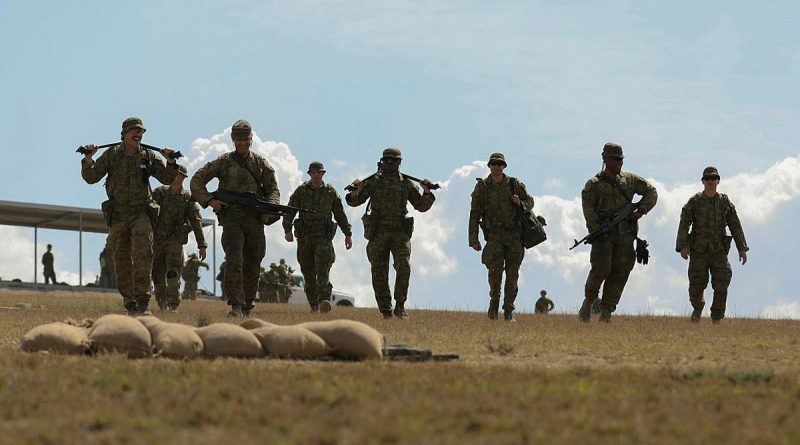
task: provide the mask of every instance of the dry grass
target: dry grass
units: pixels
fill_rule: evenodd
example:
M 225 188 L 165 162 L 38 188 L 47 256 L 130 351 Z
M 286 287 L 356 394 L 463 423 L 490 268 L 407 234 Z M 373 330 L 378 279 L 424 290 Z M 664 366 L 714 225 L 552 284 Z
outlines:
M 615 317 L 611 325 L 579 324 L 575 316 L 520 314 L 517 323 L 491 322 L 481 313 L 410 311 L 410 321 L 382 320 L 375 309 L 335 309 L 331 315 L 308 315 L 302 306 L 257 305 L 255 316 L 284 325 L 313 319 L 348 318 L 363 321 L 383 332 L 389 342 L 431 347 L 435 353 L 459 353 L 461 360 L 444 363 L 372 363 L 259 360 L 129 360 L 121 356 L 73 357 L 18 352 L 19 337 L 38 324 L 70 318 L 94 318 L 109 312 L 122 312 L 121 298 L 95 294 L 16 292 L 0 293 L 0 307 L 30 304 L 27 309 L 0 309 L 0 443 L 380 443 L 781 443 L 800 444 L 800 322 L 727 318 L 721 325 L 692 325 L 685 319 L 662 317 Z M 221 302 L 185 302 L 177 314 L 156 314 L 164 319 L 194 325 L 222 321 L 225 308 Z

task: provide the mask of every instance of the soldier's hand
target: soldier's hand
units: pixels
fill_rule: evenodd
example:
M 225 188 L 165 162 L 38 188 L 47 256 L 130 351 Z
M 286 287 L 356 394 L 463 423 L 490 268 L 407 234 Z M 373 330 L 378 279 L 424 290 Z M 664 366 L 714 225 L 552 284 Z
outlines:
M 685 247 L 681 249 L 680 252 L 681 257 L 685 260 L 689 259 L 690 254 L 689 249 L 688 247 Z
M 87 160 L 91 160 L 93 155 L 95 154 L 98 149 L 96 145 L 94 144 L 88 144 L 84 146 L 85 150 L 85 155 L 84 155 Z
M 475 242 L 477 243 L 471 244 L 471 247 L 476 251 L 481 251 L 482 249 L 480 242 Z
M 214 213 L 218 213 L 227 205 L 225 202 L 215 199 L 211 199 L 208 203 L 208 205 L 212 207 L 214 211 Z
M 285 231 L 285 240 L 288 242 L 293 242 L 294 238 L 292 233 L 291 231 L 287 231 L 286 233 Z
M 198 255 L 201 260 L 205 260 L 206 256 L 206 249 L 207 248 L 203 247 L 198 249 Z
M 352 248 L 352 236 L 346 236 L 345 239 L 345 244 L 346 250 L 348 250 Z
M 362 189 L 363 187 L 363 183 L 364 182 L 359 179 L 357 179 L 352 182 L 352 186 L 354 186 L 356 190 L 351 191 L 350 194 L 352 197 L 356 197 Z
M 520 199 L 518 195 L 514 194 L 511 198 L 513 203 L 518 206 L 520 206 Z
M 745 251 L 739 251 L 739 259 L 742 265 L 744 265 L 747 261 L 747 252 Z
M 420 183 L 424 191 L 424 193 L 428 194 L 431 193 L 429 188 L 431 183 L 428 179 L 423 179 Z
M 176 159 L 174 159 L 170 156 L 176 151 L 171 148 L 163 148 L 161 152 L 162 154 L 166 159 L 169 164 L 173 164 L 177 162 Z
M 643 215 L 643 214 L 637 211 L 635 212 L 634 212 L 630 215 L 630 219 L 634 221 L 638 221 Z

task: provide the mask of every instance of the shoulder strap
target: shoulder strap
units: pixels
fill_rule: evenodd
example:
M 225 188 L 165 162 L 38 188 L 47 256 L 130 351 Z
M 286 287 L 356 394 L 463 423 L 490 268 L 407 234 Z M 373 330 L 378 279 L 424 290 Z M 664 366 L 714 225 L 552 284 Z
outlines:
M 261 192 L 262 196 L 266 196 L 266 193 L 264 189 L 260 178 L 260 174 L 258 174 L 248 165 L 246 160 L 237 154 L 238 153 L 233 152 L 230 156 L 239 166 L 249 172 L 255 181 L 258 187 Z M 251 152 L 256 163 L 258 165 L 259 158 L 256 154 Z

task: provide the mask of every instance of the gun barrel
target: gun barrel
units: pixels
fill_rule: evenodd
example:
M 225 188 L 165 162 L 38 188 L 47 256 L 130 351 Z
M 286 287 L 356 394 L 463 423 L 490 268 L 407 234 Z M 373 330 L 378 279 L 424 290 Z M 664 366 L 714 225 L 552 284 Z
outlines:
M 140 143 L 143 148 L 154 151 L 157 151 L 162 154 L 164 149 L 146 144 Z M 121 144 L 118 142 L 112 143 L 104 144 L 97 146 L 97 149 L 102 149 L 111 147 Z M 182 153 L 179 151 L 173 151 L 170 156 L 171 159 L 177 159 L 183 157 Z M 76 150 L 76 152 L 82 154 L 86 154 L 87 150 L 85 146 L 79 146 Z

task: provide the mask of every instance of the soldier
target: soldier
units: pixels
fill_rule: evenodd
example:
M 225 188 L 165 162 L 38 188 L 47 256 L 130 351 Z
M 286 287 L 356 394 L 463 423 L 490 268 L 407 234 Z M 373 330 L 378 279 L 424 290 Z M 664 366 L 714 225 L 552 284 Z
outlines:
M 217 275 L 215 279 L 220 282 L 220 289 L 222 296 L 219 298 L 223 301 L 226 301 L 225 290 L 224 286 L 225 280 L 225 268 L 226 264 L 224 260 L 219 266 L 219 270 Z
M 209 265 L 201 260 L 206 258 L 198 259 L 197 254 L 191 253 L 184 266 L 181 277 L 185 283 L 183 292 L 181 298 L 184 299 L 195 300 L 198 287 L 198 283 L 200 278 L 199 273 L 199 268 L 203 267 L 209 270 Z
M 279 282 L 280 276 L 278 266 L 274 263 L 270 263 L 270 270 L 264 274 L 266 300 L 261 300 L 271 303 L 278 303 L 280 294 L 279 289 Z
M 398 172 L 402 160 L 401 151 L 397 148 L 390 147 L 383 150 L 380 172 L 364 181 L 357 180 L 352 183 L 357 188 L 344 197 L 349 206 L 356 207 L 370 200 L 367 209 L 371 208 L 371 214 L 367 218 L 371 223 L 368 230 L 365 226 L 365 237 L 368 241 L 366 249 L 368 258 L 371 264 L 372 283 L 378 307 L 384 318 L 396 317 L 402 319 L 408 318 L 405 308 L 410 276 L 411 237 L 413 230 L 413 217 L 408 217 L 407 204 L 410 203 L 418 212 L 427 212 L 436 200 L 429 188 L 431 182 L 425 178 L 421 183 L 423 190 L 422 195 L 414 183 Z M 392 312 L 392 299 L 388 283 L 389 254 L 393 257 L 396 276 L 394 291 L 395 295 L 395 308 Z
M 149 180 L 151 175 L 164 184 L 170 184 L 177 176 L 177 163 L 170 157 L 174 150 L 167 148 L 162 151 L 170 169 L 152 152 L 141 147 L 140 143 L 146 130 L 140 118 L 131 116 L 122 122 L 122 143 L 105 151 L 95 162 L 92 158 L 98 147 L 91 144 L 85 146 L 86 152 L 82 162 L 81 175 L 88 184 L 95 184 L 108 174 L 105 184 L 108 200 L 103 203 L 104 215 L 109 226 L 108 243 L 113 246 L 113 256 L 118 287 L 129 315 L 149 314 L 150 284 L 153 261 L 153 226 L 158 213 L 158 205 L 153 201 Z
M 554 306 L 554 302 L 546 296 L 547 294 L 546 290 L 540 290 L 540 298 L 536 301 L 535 306 L 535 313 L 546 314 L 553 310 Z
M 478 226 L 482 226 L 486 243 L 482 256 L 482 262 L 488 269 L 489 292 L 490 302 L 488 312 L 489 319 L 497 320 L 499 311 L 500 291 L 503 272 L 506 273 L 503 304 L 504 320 L 515 321 L 513 316 L 514 304 L 518 291 L 518 283 L 519 269 L 525 253 L 525 249 L 522 243 L 522 223 L 517 213 L 519 208 L 533 210 L 534 200 L 527 192 L 524 184 L 517 179 L 503 174 L 507 165 L 503 153 L 492 153 L 488 162 L 490 173 L 486 178 L 479 178 L 472 193 L 471 207 L 468 232 L 469 244 L 475 251 L 481 251 L 482 247 L 478 237 Z
M 266 271 L 264 267 L 260 267 L 258 286 L 257 288 L 258 296 L 258 301 L 262 302 L 266 302 L 267 297 L 266 292 Z
M 188 232 L 193 231 L 201 260 L 205 260 L 207 245 L 203 234 L 199 207 L 188 191 L 183 190 L 183 183 L 188 175 L 186 167 L 179 165 L 178 174 L 171 185 L 159 187 L 153 191 L 153 196 L 160 208 L 160 213 L 154 231 L 154 244 L 153 281 L 155 289 L 156 300 L 160 309 L 167 309 L 171 312 L 175 312 L 180 302 L 179 294 L 180 286 L 180 280 L 183 264 L 183 247 L 188 241 Z M 195 293 L 191 293 L 192 300 Z
M 711 307 L 711 318 L 713 323 L 718 324 L 725 314 L 728 287 L 732 277 L 732 270 L 727 258 L 731 242 L 735 241 L 739 259 L 742 265 L 746 264 L 748 247 L 742 227 L 735 208 L 728 196 L 717 192 L 720 176 L 716 167 L 711 166 L 704 169 L 702 177 L 703 191 L 695 194 L 682 208 L 676 243 L 676 250 L 684 260 L 689 259 L 688 275 L 689 279 L 689 297 L 693 310 L 691 317 L 692 322 L 699 323 L 705 303 L 703 293 L 708 284 L 710 271 L 713 293 L 713 299 Z M 731 236 L 726 235 L 725 226 L 729 228 Z
M 99 256 L 99 260 L 101 271 L 99 282 L 100 287 L 113 289 L 117 288 L 116 279 L 116 275 L 113 258 L 112 254 L 113 250 L 111 246 L 107 244 L 101 252 Z
M 191 179 L 192 196 L 204 207 L 211 206 L 216 214 L 223 229 L 221 240 L 226 259 L 224 294 L 231 308 L 227 316 L 236 317 L 249 316 L 254 304 L 258 284 L 260 264 L 266 253 L 266 243 L 264 225 L 272 224 L 279 219 L 279 215 L 263 214 L 254 209 L 238 204 L 228 203 L 215 199 L 205 185 L 214 178 L 219 178 L 218 190 L 255 193 L 258 197 L 274 204 L 279 204 L 280 195 L 274 171 L 267 160 L 250 150 L 252 143 L 252 129 L 250 123 L 245 120 L 238 120 L 232 125 L 231 134 L 236 151 L 224 154 L 199 169 Z
M 326 171 L 321 161 L 314 161 L 309 164 L 308 173 L 311 179 L 298 187 L 290 197 L 289 206 L 312 209 L 316 213 L 303 213 L 294 221 L 295 214 L 286 214 L 283 219 L 283 226 L 286 241 L 290 242 L 294 240 L 292 232 L 293 220 L 297 243 L 297 258 L 302 273 L 305 279 L 305 293 L 310 306 L 310 311 L 327 313 L 332 309 L 330 304 L 332 288 L 329 277 L 330 270 L 335 259 L 335 253 L 332 241 L 338 224 L 345 236 L 345 248 L 349 250 L 352 246 L 351 226 L 344 211 L 340 196 L 332 185 L 322 180 Z M 332 215 L 336 223 L 331 221 Z
M 52 251 L 52 245 L 48 243 L 47 247 L 47 251 L 43 255 L 41 259 L 43 266 L 44 283 L 48 285 L 48 281 L 52 284 L 57 284 L 56 278 L 54 270 L 54 257 Z
M 285 259 L 281 258 L 278 265 L 279 281 L 279 301 L 282 303 L 288 303 L 291 296 L 291 275 L 295 270 L 287 264 Z
M 579 312 L 579 320 L 586 323 L 590 320 L 592 303 L 598 298 L 601 285 L 603 289 L 600 317 L 600 322 L 610 322 L 611 315 L 615 310 L 631 271 L 636 261 L 636 256 L 633 244 L 638 232 L 638 220 L 652 209 L 657 201 L 657 190 L 645 179 L 635 174 L 621 171 L 624 157 L 622 147 L 618 144 L 609 142 L 605 144 L 602 153 L 604 169 L 588 180 L 582 192 L 582 205 L 587 228 L 591 234 L 603 220 L 632 200 L 635 193 L 642 196 L 638 210 L 631 214 L 629 219 L 621 222 L 609 233 L 594 242 L 591 249 L 591 268 L 585 284 L 585 297 Z

